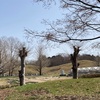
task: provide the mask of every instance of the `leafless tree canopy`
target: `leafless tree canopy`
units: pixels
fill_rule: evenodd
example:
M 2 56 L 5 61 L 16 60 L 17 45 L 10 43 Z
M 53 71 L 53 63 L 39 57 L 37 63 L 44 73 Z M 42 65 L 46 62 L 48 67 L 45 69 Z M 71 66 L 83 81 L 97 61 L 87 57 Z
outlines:
M 12 76 L 15 69 L 19 66 L 18 53 L 18 49 L 20 46 L 21 42 L 16 38 L 11 37 L 7 38 L 5 37 L 1 37 L 0 40 L 0 75 L 4 76 L 3 75 L 5 74 L 11 76 Z
M 28 34 L 28 35 L 33 36 L 33 35 L 36 36 L 43 37 L 47 40 L 51 40 L 52 41 L 61 43 L 71 41 L 71 40 L 78 41 L 84 41 L 100 39 L 100 8 L 100 0 L 58 0 L 60 1 L 54 0 L 34 0 L 32 1 L 38 2 L 40 1 L 44 3 L 49 2 L 49 4 L 52 4 L 52 2 L 60 2 L 60 6 L 63 10 L 64 8 L 65 17 L 64 19 L 58 20 L 54 22 L 51 23 L 47 21 L 44 21 L 46 24 L 50 26 L 50 29 L 45 32 L 40 32 L 42 33 L 35 32 L 31 30 L 26 30 Z
M 44 53 L 45 49 L 44 50 L 44 46 L 45 45 L 39 44 L 36 50 L 37 62 L 36 60 L 35 66 L 36 64 L 36 69 L 39 73 L 39 75 L 42 75 L 43 74 L 42 69 L 43 71 L 43 67 L 47 67 L 49 63 L 49 61 L 46 57 Z

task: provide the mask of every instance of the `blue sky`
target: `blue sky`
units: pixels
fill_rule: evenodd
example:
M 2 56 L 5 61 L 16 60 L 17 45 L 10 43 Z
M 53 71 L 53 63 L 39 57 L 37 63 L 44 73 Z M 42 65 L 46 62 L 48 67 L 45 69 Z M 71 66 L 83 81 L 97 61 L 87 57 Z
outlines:
M 40 3 L 35 3 L 31 0 L 0 0 L 0 37 L 5 36 L 9 37 L 11 36 L 19 38 L 21 41 L 25 41 L 25 36 L 24 31 L 25 33 L 24 29 L 29 29 L 39 31 L 47 29 L 45 25 L 41 23 L 43 20 L 44 19 L 51 21 L 55 21 L 57 19 L 62 18 L 61 9 L 56 5 L 53 6 L 48 8 L 42 7 L 44 6 Z M 64 52 L 63 47 L 62 49 L 58 47 L 56 48 L 58 49 L 55 49 L 56 47 L 52 50 L 51 48 L 50 51 L 51 54 L 50 55 L 57 53 L 57 54 L 60 53 Z
M 44 30 L 46 26 L 42 24 L 41 23 L 43 19 L 47 19 L 47 20 L 49 19 L 51 21 L 57 19 L 55 18 L 60 18 L 61 16 L 60 10 L 55 6 L 51 8 L 46 9 L 40 4 L 33 3 L 32 0 L 0 0 L 0 36 L 12 36 L 17 37 L 21 39 L 23 39 L 24 33 L 23 35 L 24 31 L 25 28 L 30 29 L 37 30 L 41 31 L 39 30 Z
M 62 10 L 58 7 L 58 3 L 57 5 L 51 5 L 51 7 L 47 8 L 43 7 L 43 4 L 39 3 L 34 3 L 33 0 L 0 0 L 0 37 L 5 36 L 6 36 L 10 37 L 11 36 L 19 38 L 21 41 L 25 41 L 25 36 L 24 31 L 25 33 L 24 29 L 29 29 L 38 31 L 45 30 L 46 28 L 46 26 L 40 22 L 44 21 L 42 20 L 45 19 L 51 21 L 56 21 L 54 20 L 59 19 L 63 17 L 63 15 Z M 49 56 L 50 55 L 54 55 L 55 53 L 55 55 L 59 53 L 70 53 L 65 43 L 64 45 L 55 47 L 51 49 L 48 49 Z

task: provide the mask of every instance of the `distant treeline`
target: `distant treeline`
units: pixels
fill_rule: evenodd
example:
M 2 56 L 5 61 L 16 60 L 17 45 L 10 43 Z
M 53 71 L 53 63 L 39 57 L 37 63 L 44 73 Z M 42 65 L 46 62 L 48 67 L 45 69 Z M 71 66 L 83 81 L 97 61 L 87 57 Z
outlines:
M 64 64 L 71 63 L 71 60 L 70 55 L 65 56 L 67 55 L 59 55 L 61 54 L 55 56 L 49 57 L 47 57 L 43 55 L 42 61 L 42 63 L 43 61 L 42 66 L 46 67 L 44 66 L 51 67 L 56 66 Z M 88 60 L 95 61 L 97 66 L 100 66 L 100 56 L 96 56 L 87 54 L 82 54 L 84 55 L 78 55 L 78 60 Z M 29 64 L 34 65 L 32 64 L 37 65 L 39 64 L 39 60 L 35 61 L 31 61 L 27 63 L 31 63 Z
M 68 56 L 56 55 L 57 56 L 48 57 L 47 59 L 49 60 L 49 64 L 48 67 L 56 66 L 59 65 L 68 63 L 72 62 L 70 60 L 70 55 Z M 87 60 L 96 61 L 98 66 L 100 62 L 100 57 L 98 56 L 97 56 L 86 54 L 82 55 L 80 55 L 78 56 L 78 60 Z

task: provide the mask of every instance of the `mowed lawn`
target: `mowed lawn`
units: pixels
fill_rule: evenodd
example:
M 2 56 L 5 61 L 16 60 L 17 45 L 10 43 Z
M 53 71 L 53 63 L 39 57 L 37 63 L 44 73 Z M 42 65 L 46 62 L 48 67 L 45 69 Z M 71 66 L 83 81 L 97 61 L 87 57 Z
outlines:
M 11 87 L 12 88 L 1 89 L 0 92 L 1 99 L 0 100 L 100 100 L 100 78 L 84 78 L 80 79 L 71 79 L 61 80 L 51 81 L 40 83 L 33 83 L 27 84 L 23 86 Z M 2 96 L 3 95 L 5 96 Z

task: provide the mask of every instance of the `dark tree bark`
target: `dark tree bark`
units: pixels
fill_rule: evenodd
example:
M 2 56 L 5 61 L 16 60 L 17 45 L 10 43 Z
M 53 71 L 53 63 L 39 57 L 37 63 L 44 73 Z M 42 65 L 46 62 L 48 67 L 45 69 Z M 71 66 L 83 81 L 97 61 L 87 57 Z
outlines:
M 75 47 L 74 45 L 73 49 L 74 47 L 74 52 L 75 53 L 71 54 L 71 57 L 72 67 L 73 79 L 77 79 L 78 77 L 78 73 L 77 72 L 79 64 L 78 62 L 77 64 L 77 57 L 80 50 L 79 47 Z

